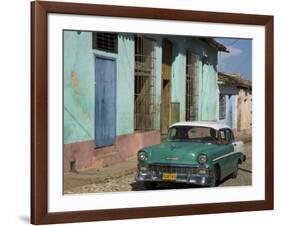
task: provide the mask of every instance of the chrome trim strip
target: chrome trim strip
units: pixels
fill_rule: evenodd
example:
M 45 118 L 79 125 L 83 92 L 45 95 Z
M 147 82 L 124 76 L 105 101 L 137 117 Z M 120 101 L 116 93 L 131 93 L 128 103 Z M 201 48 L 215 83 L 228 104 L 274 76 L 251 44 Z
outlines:
M 196 168 L 200 167 L 200 164 L 189 164 L 173 163 L 169 163 L 165 162 L 163 163 L 159 162 L 155 162 L 153 163 L 148 163 L 149 167 L 150 165 L 155 166 L 167 166 L 182 167 L 189 167 Z
M 243 152 L 238 152 L 234 151 L 232 152 L 231 152 L 216 158 L 212 160 L 214 162 L 223 158 L 227 157 L 236 153 L 241 153 Z
M 166 157 L 166 160 L 178 160 L 180 158 L 176 157 Z

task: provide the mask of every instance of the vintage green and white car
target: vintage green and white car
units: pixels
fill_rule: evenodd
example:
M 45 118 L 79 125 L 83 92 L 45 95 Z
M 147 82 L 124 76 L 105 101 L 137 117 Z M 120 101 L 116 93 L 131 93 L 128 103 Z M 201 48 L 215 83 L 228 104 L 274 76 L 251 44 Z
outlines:
M 173 124 L 168 131 L 167 142 L 152 146 L 146 147 L 138 152 L 138 168 L 136 177 L 136 181 L 140 182 L 144 182 L 144 186 L 148 189 L 153 189 L 158 184 L 156 183 L 165 181 L 170 182 L 177 182 L 205 186 L 216 186 L 223 179 L 229 176 L 236 178 L 238 171 L 238 165 L 242 163 L 246 158 L 244 153 L 242 141 L 235 141 L 231 128 L 224 124 L 217 122 L 194 121 L 190 122 L 181 122 Z

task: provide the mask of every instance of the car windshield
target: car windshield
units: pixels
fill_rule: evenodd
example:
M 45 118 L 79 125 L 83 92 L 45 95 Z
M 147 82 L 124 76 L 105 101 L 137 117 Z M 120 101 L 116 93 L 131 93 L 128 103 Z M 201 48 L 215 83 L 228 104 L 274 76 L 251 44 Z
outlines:
M 168 141 L 186 141 L 201 142 L 205 142 L 218 143 L 218 131 L 212 128 L 195 126 L 174 126 L 169 129 L 168 134 Z

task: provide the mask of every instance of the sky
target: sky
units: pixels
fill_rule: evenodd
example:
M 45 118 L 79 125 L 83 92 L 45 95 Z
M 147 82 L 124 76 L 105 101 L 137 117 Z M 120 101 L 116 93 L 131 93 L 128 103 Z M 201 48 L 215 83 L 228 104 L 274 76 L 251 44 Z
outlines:
M 216 40 L 222 44 L 227 47 L 227 48 L 230 52 L 229 53 L 221 52 L 218 53 L 218 71 L 224 72 L 235 73 L 239 74 L 245 79 L 252 80 L 252 40 L 248 39 L 223 38 L 216 38 Z

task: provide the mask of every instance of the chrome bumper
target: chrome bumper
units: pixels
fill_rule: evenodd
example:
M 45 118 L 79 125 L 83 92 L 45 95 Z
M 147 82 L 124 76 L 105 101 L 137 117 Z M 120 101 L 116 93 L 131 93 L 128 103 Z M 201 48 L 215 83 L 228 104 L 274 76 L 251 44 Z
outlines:
M 136 181 L 145 181 L 166 182 L 170 182 L 183 183 L 197 185 L 206 186 L 211 184 L 213 178 L 212 177 L 212 173 L 207 168 L 191 167 L 166 166 L 161 165 L 161 166 L 154 167 L 156 166 L 148 166 L 148 170 L 145 172 L 140 171 L 138 166 L 138 169 L 136 177 Z M 164 173 L 169 173 L 176 174 L 176 178 L 172 180 L 167 180 L 162 178 Z M 199 174 L 200 169 L 204 169 L 208 172 L 204 174 Z

